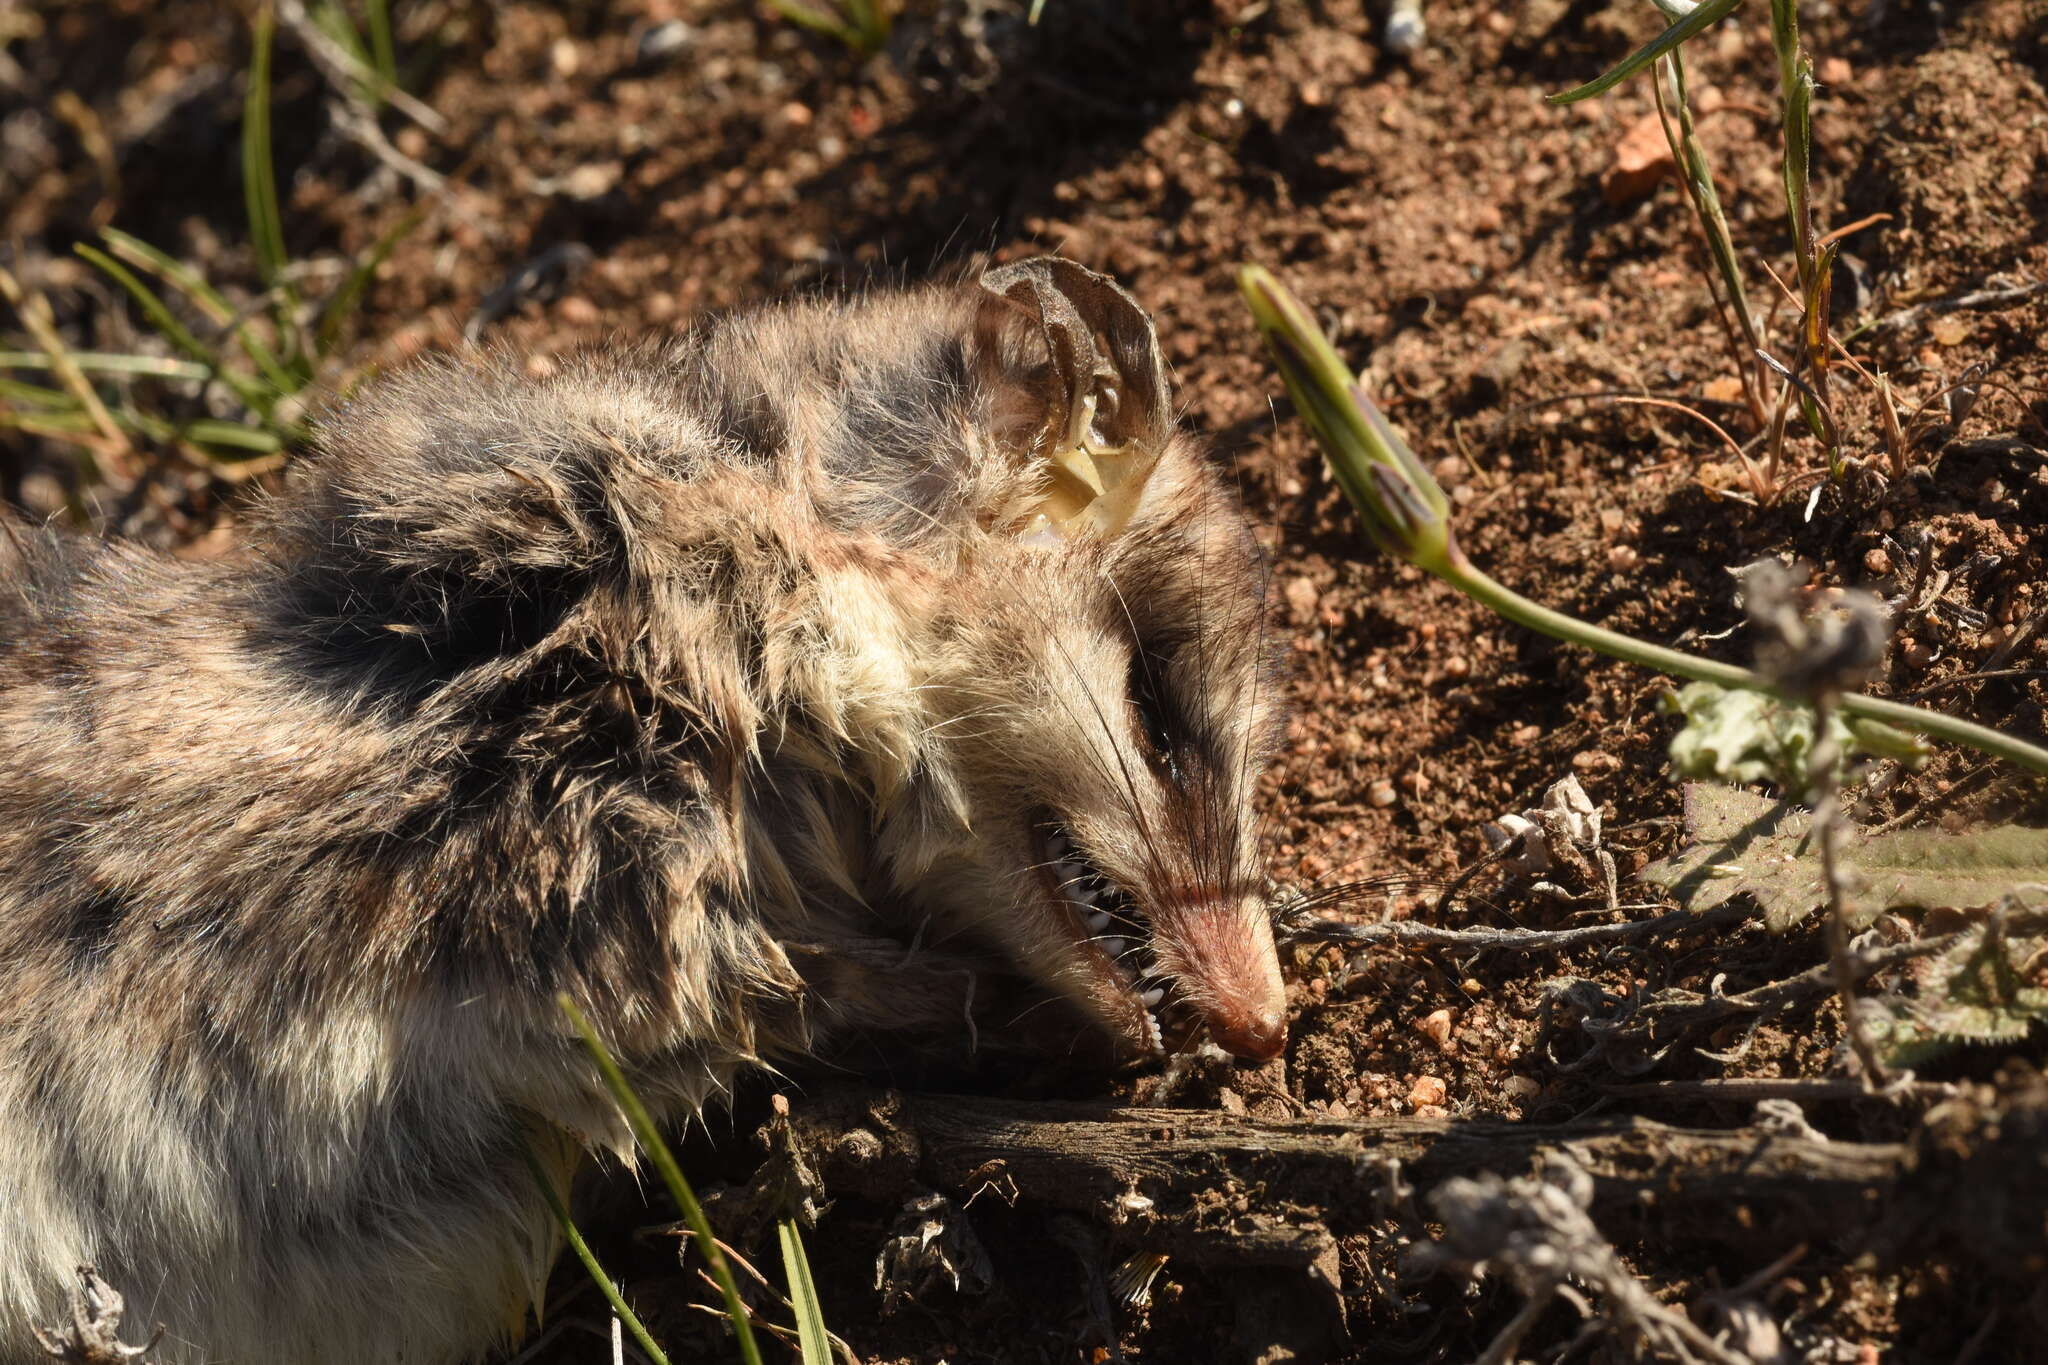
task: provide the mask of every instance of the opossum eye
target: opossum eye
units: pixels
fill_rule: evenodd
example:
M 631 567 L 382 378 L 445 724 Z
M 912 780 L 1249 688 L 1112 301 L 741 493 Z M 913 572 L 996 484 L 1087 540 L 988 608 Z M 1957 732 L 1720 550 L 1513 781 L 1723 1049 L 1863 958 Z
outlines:
M 1185 731 L 1164 685 L 1167 659 L 1140 644 L 1133 649 L 1129 669 L 1128 692 L 1151 758 L 1176 776 L 1179 768 L 1178 757 L 1185 744 Z

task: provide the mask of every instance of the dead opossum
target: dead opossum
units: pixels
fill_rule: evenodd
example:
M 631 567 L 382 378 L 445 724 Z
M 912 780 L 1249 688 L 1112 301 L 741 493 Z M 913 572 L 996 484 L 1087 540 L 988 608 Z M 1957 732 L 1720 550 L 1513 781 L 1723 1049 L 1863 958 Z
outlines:
M 345 406 L 231 559 L 194 564 L 0 522 L 0 1363 L 39 1359 L 29 1325 L 57 1322 L 82 1263 L 124 1294 L 138 1335 L 165 1323 L 161 1361 L 344 1365 L 466 1361 L 516 1329 L 556 1249 L 526 1150 L 566 1168 L 579 1146 L 627 1150 L 631 1141 L 555 1004 L 562 990 L 582 1003 L 659 1113 L 704 1106 L 742 1066 L 788 1063 L 851 1036 L 961 1034 L 973 1026 L 954 966 L 993 959 L 1137 1056 L 1206 1036 L 1241 1058 L 1271 1058 L 1285 1042 L 1283 995 L 1248 806 L 1279 721 L 1259 556 L 1234 501 L 1175 422 L 1151 321 L 1118 286 L 1051 258 L 994 270 L 980 284 L 790 306 L 711 324 L 689 338 L 569 357 L 542 379 L 512 360 L 444 362 L 397 375 Z

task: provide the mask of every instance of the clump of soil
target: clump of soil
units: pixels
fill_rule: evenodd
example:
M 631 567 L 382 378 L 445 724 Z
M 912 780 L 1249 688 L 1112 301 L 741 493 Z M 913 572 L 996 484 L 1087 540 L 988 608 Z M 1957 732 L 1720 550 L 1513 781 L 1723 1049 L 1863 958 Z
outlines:
M 1239 262 L 1267 263 L 1303 296 L 1449 490 L 1467 551 L 1517 591 L 1619 629 L 1740 662 L 1751 649 L 1729 571 L 1766 555 L 1806 562 L 1817 585 L 1858 585 L 1913 604 L 1872 686 L 2037 738 L 2048 730 L 2048 294 L 2025 287 L 2048 277 L 2048 19 L 2020 0 L 1894 8 L 1885 23 L 1811 3 L 1804 36 L 1821 69 L 1814 198 L 1824 229 L 1883 214 L 1846 238 L 1865 275 L 1837 329 L 1921 419 L 1906 470 L 1890 467 L 1877 408 L 1860 382 L 1835 388 L 1861 470 L 1831 482 L 1802 437 L 1791 495 L 1757 507 L 1705 418 L 1748 435 L 1690 215 L 1670 180 L 1618 206 L 1600 188 L 1620 141 L 1652 107 L 1644 81 L 1563 110 L 1539 101 L 1618 60 L 1654 23 L 1644 6 L 1432 6 L 1430 46 L 1409 62 L 1383 54 L 1365 6 L 1050 0 L 1035 27 L 1018 0 L 912 5 L 885 53 L 866 61 L 744 6 L 420 4 L 397 7 L 405 84 L 447 123 L 433 132 L 386 111 L 389 156 L 348 135 L 333 86 L 289 38 L 278 50 L 276 137 L 291 254 L 329 284 L 421 202 L 427 215 L 378 270 L 327 390 L 478 330 L 535 357 L 771 295 L 936 274 L 1053 248 L 1120 277 L 1156 313 L 1190 423 L 1213 433 L 1273 554 L 1277 626 L 1290 635 L 1296 720 L 1266 791 L 1273 876 L 1292 889 L 1382 883 L 1341 907 L 1351 919 L 1542 928 L 1661 914 L 1670 904 L 1628 876 L 1675 841 L 1660 679 L 1511 628 L 1416 571 L 1373 554 L 1278 391 L 1231 281 Z M 1735 995 L 1823 963 L 1823 936 L 1727 923 L 1634 946 L 1526 954 L 1427 947 L 1295 950 L 1293 1042 L 1281 1063 L 1111 1081 L 980 1078 L 984 1090 L 1120 1098 L 1276 1121 L 1644 1119 L 1723 1129 L 1748 1123 L 1760 1095 L 1804 1095 L 1802 1121 L 1833 1140 L 1910 1144 L 1923 1168 L 2009 1184 L 2023 1217 L 1994 1199 L 1877 1247 L 1741 1207 L 1602 1222 L 1631 1269 L 1668 1301 L 1765 1313 L 1800 1360 L 2012 1358 L 2047 1317 L 2037 1287 L 1949 1263 L 1980 1215 L 2038 1284 L 2039 1172 L 2013 1131 L 2039 1132 L 2039 1039 L 1951 1054 L 1921 1078 L 1970 1086 L 1870 1101 L 1824 1081 L 1844 1076 L 1839 1014 L 1826 991 L 1808 992 L 1752 1029 L 1733 1022 L 1662 1038 L 1601 1032 L 1658 991 Z M 867 1361 L 1470 1359 L 1516 1314 L 1516 1293 L 1416 1270 L 1426 1210 L 1399 1201 L 1304 1270 L 1171 1252 L 1142 1307 L 1112 1295 L 1106 1278 L 1131 1249 L 1117 1229 L 1002 1197 L 996 1174 L 964 1213 L 993 1260 L 984 1293 L 934 1288 L 885 1316 L 873 1266 L 900 1208 L 845 1196 L 811 1237 L 830 1324 Z M 158 344 L 69 248 L 109 220 L 193 263 L 241 306 L 259 293 L 234 154 L 247 26 L 224 6 L 101 0 L 1 16 L 0 235 L 79 349 L 145 351 Z M 1763 266 L 1792 271 L 1777 168 L 1775 65 L 1763 11 L 1747 9 L 1688 48 L 1705 137 L 1757 303 L 1784 336 L 1790 311 Z M 152 448 L 138 467 L 87 474 L 68 446 L 0 431 L 0 490 L 19 505 L 203 554 L 228 545 L 250 483 Z M 1437 893 L 1485 850 L 1479 827 L 1576 775 L 1605 816 L 1622 908 L 1585 883 L 1547 894 L 1484 872 L 1447 909 Z M 1952 752 L 1866 799 L 1857 818 L 1970 826 L 2048 814 L 2042 784 Z M 686 1303 L 710 1300 L 672 1255 L 627 1235 L 658 1216 L 623 1186 L 609 1191 L 607 1255 L 679 1353 L 729 1349 Z M 758 1097 L 694 1149 L 698 1169 L 745 1180 Z M 1535 1322 L 1522 1353 L 1562 1352 L 1583 1325 L 1561 1301 Z M 572 1266 L 557 1276 L 551 1322 L 601 1323 Z M 1269 1214 L 1251 1187 L 1213 1192 L 1219 1218 Z M 596 1345 L 572 1329 L 526 1360 L 584 1359 Z M 1625 1332 L 1593 1348 L 1624 1359 Z

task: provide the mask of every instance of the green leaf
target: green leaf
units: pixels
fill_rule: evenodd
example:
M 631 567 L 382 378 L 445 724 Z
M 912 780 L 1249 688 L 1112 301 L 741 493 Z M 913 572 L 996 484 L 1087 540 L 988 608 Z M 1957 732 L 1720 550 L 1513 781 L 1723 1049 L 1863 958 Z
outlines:
M 2048 992 L 2026 968 L 2045 946 L 2039 938 L 2008 938 L 1995 919 L 1966 930 L 1954 945 L 1939 956 L 1914 964 L 1919 996 L 1908 1002 L 1893 1002 L 1877 1031 L 1889 1063 L 1907 1068 L 1920 1065 L 1957 1044 L 2014 1043 L 2024 1038 L 2035 1023 L 2048 1018 Z
M 1674 770 L 1682 776 L 1738 784 L 1770 783 L 1803 790 L 1808 780 L 1810 756 L 1815 740 L 1815 713 L 1809 706 L 1784 701 L 1753 691 L 1697 681 L 1661 699 L 1665 710 L 1684 716 L 1686 723 L 1670 741 L 1669 754 Z M 1880 722 L 1845 716 L 1839 711 L 1831 716 L 1831 733 L 1845 761 L 1859 754 L 1896 759 L 1916 768 L 1929 754 L 1917 737 Z
M 802 1365 L 832 1365 L 833 1358 L 820 1302 L 795 1217 L 785 1216 L 777 1220 L 777 1229 L 791 1305 L 795 1313 Z
M 1571 104 L 1600 95 L 1732 12 L 1739 6 L 1742 0 L 1707 0 L 1689 14 L 1594 81 L 1571 90 L 1546 96 L 1546 102 L 1555 105 Z
M 1817 841 L 1811 838 L 1811 814 L 1806 808 L 1717 784 L 1693 783 L 1685 786 L 1683 820 L 1689 846 L 1643 870 L 1643 878 L 1668 889 L 1682 905 L 1697 912 L 1710 909 L 1740 893 L 1755 898 L 1773 932 L 1789 928 L 1826 901 Z M 1842 856 L 1851 884 L 1851 898 L 1864 919 L 1895 907 L 1976 907 L 2013 895 L 2024 906 L 2048 906 L 2048 830 L 2001 826 L 1962 834 L 1920 829 L 1871 834 L 1851 827 L 1842 841 Z

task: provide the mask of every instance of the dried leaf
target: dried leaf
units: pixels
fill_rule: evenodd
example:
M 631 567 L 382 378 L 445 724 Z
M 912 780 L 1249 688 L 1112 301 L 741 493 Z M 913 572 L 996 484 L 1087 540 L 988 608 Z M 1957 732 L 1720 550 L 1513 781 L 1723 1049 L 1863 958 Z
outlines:
M 1697 782 L 1684 788 L 1684 822 L 1690 845 L 1643 870 L 1643 878 L 1668 888 L 1689 910 L 1705 911 L 1740 893 L 1755 897 L 1771 930 L 1783 931 L 1826 902 L 1817 842 L 1810 838 L 1812 818 L 1806 809 L 1735 788 Z M 1895 906 L 1968 907 L 1987 905 L 2009 894 L 2026 906 L 2048 905 L 2048 831 L 2002 826 L 1959 835 L 1926 829 L 1870 835 L 1851 827 L 1842 842 L 1853 904 L 1864 919 Z

